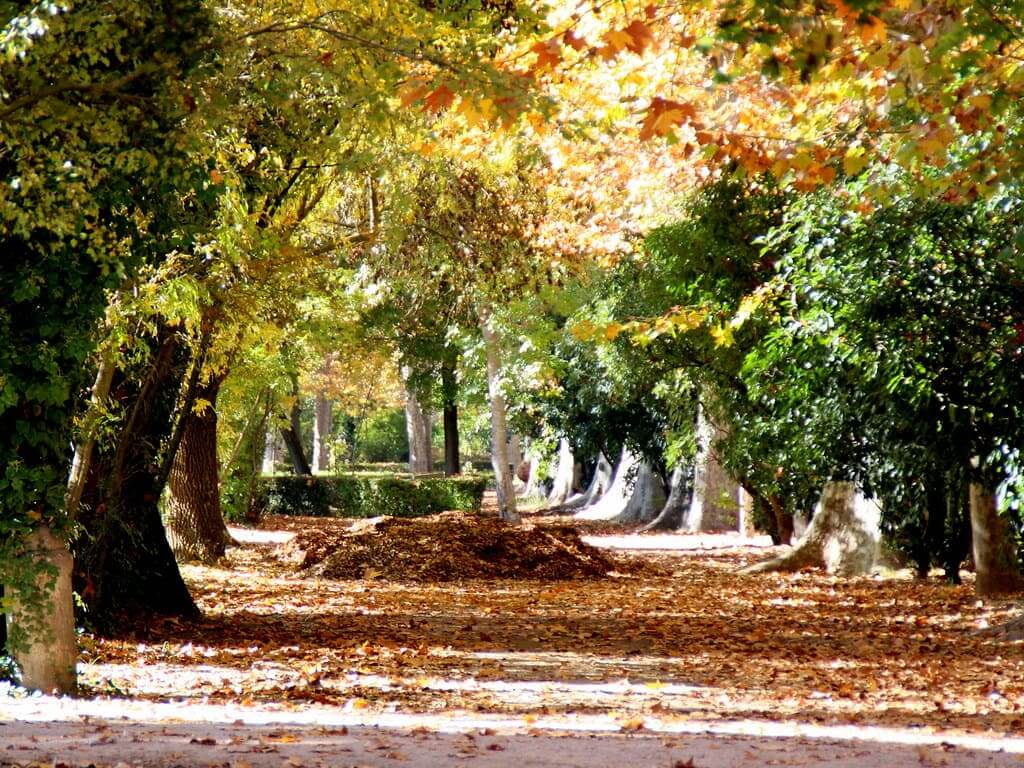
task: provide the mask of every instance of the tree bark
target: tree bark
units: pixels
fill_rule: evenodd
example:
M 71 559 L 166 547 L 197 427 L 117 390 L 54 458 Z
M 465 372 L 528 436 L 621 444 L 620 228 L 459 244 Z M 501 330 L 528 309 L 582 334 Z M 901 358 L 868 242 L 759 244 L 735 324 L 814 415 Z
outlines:
M 405 410 L 409 449 L 409 468 L 411 473 L 429 473 L 433 471 L 431 436 L 431 420 L 429 410 L 423 407 L 416 393 L 409 385 L 409 369 L 403 369 L 402 375 L 406 388 L 406 401 Z
M 297 378 L 293 378 L 292 385 L 292 392 L 294 399 L 289 412 L 289 426 L 281 428 L 280 433 L 290 457 L 294 474 L 304 476 L 312 475 L 312 468 L 307 458 L 302 444 L 300 427 L 301 411 Z
M 453 476 L 461 473 L 461 465 L 458 424 L 458 408 L 456 400 L 457 390 L 457 384 L 455 366 L 454 362 L 446 360 L 443 364 L 441 370 L 443 401 L 444 459 L 444 472 L 446 476 Z
M 144 370 L 133 373 L 116 372 L 111 396 L 127 415 L 114 444 L 97 447 L 88 472 L 79 518 L 87 534 L 76 539 L 75 566 L 76 590 L 86 604 L 92 624 L 101 632 L 144 620 L 149 615 L 192 617 L 199 614 L 183 581 L 167 540 L 157 505 L 166 481 L 162 466 L 174 457 L 167 452 L 173 449 L 174 414 L 177 408 L 186 414 L 192 407 L 187 385 L 183 386 L 190 356 L 174 330 L 162 325 L 150 343 L 152 354 Z
M 693 489 L 690 507 L 686 515 L 685 528 L 691 532 L 725 530 L 736 530 L 738 526 L 738 484 L 722 467 L 715 450 L 715 443 L 724 436 L 724 431 L 712 423 L 702 405 L 698 405 L 697 424 L 698 454 L 695 461 Z
M 168 541 L 178 561 L 197 560 L 206 563 L 214 563 L 224 556 L 227 544 L 233 543 L 221 512 L 219 470 L 217 447 L 217 418 L 216 403 L 223 376 L 218 374 L 199 387 L 197 397 L 209 403 L 200 413 L 192 409 L 183 415 L 185 423 L 181 441 L 173 461 L 168 480 L 170 493 L 166 505 L 164 522 Z
M 684 524 L 686 514 L 690 507 L 693 490 L 691 469 L 678 464 L 672 473 L 669 485 L 669 495 L 657 517 L 645 526 L 641 531 L 668 530 L 673 531 L 681 529 Z
M 553 486 L 547 498 L 548 503 L 553 506 L 561 506 L 572 493 L 574 477 L 575 459 L 569 441 L 565 438 L 561 438 L 559 442 L 558 459 Z
M 995 493 L 976 481 L 970 485 L 970 513 L 976 577 L 975 590 L 978 595 L 985 597 L 1020 592 L 1024 587 L 1024 579 L 1021 575 L 1015 543 L 1008 522 L 999 514 Z
M 316 396 L 314 410 L 314 423 L 312 461 L 311 471 L 315 474 L 323 473 L 329 471 L 329 447 L 332 428 L 332 403 L 325 392 L 319 391 Z
M 14 657 L 21 671 L 23 685 L 28 689 L 72 695 L 76 690 L 76 667 L 78 651 L 75 633 L 72 588 L 72 556 L 65 542 L 54 535 L 48 527 L 40 526 L 31 535 L 26 543 L 35 563 L 53 568 L 56 574 L 41 572 L 37 578 L 38 588 L 47 596 L 48 607 L 43 611 L 33 610 L 30 605 L 21 606 L 17 592 L 12 590 L 13 607 L 8 618 L 12 638 L 22 635 L 21 642 L 13 643 Z
M 612 483 L 613 469 L 602 452 L 598 456 L 593 478 L 585 492 L 571 497 L 562 505 L 562 509 L 568 510 L 573 509 L 581 509 L 594 503 L 605 493 Z
M 666 503 L 665 487 L 662 478 L 654 471 L 649 463 L 645 460 L 640 462 L 636 480 L 625 509 L 613 520 L 618 523 L 629 524 L 649 523 L 658 516 Z
M 791 551 L 777 558 L 749 566 L 742 572 L 751 573 L 793 571 L 814 567 L 823 567 L 827 572 L 844 576 L 862 575 L 870 572 L 876 560 L 881 537 L 879 527 L 881 512 L 877 504 L 858 493 L 853 483 L 845 481 L 831 481 L 826 483 L 814 515 L 805 534 Z
M 579 519 L 592 520 L 613 520 L 624 512 L 632 494 L 633 484 L 637 476 L 639 460 L 627 447 L 623 447 L 619 462 L 614 472 L 612 483 L 608 490 L 594 503 L 576 513 L 575 517 Z
M 485 344 L 486 356 L 488 391 L 491 409 L 491 452 L 492 466 L 495 473 L 497 502 L 500 517 L 510 523 L 520 522 L 512 480 L 512 473 L 508 453 L 508 437 L 505 399 L 501 389 L 499 344 L 496 334 L 490 325 L 489 318 L 485 317 L 481 321 L 481 328 Z

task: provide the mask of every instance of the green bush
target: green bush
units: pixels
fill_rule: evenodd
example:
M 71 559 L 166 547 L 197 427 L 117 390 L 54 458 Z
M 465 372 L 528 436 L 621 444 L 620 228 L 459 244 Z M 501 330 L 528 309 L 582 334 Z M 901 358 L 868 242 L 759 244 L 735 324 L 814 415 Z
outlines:
M 290 476 L 260 478 L 255 492 L 252 513 L 256 516 L 270 514 L 364 518 L 386 515 L 398 517 L 418 517 L 449 510 L 478 510 L 489 479 L 481 476 L 415 478 L 375 473 L 334 476 L 300 477 Z
M 370 462 L 408 462 L 409 448 L 405 414 L 403 409 L 389 409 L 372 414 L 359 424 L 356 434 L 356 453 L 360 460 Z

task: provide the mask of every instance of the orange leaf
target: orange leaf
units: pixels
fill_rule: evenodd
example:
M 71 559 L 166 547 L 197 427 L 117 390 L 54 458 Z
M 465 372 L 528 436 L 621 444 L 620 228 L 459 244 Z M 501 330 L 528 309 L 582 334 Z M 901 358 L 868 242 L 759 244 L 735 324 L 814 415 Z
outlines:
M 631 24 L 626 27 L 624 31 L 630 36 L 631 42 L 626 44 L 627 49 L 641 56 L 647 48 L 653 43 L 653 34 L 650 28 L 643 22 L 639 20 L 634 20 Z
M 446 85 L 442 84 L 423 97 L 425 108 L 430 111 L 439 112 L 450 107 L 454 101 L 455 95 Z
M 640 140 L 647 140 L 654 136 L 664 136 L 670 133 L 674 127 L 693 120 L 696 116 L 696 108 L 690 103 L 677 102 L 655 97 L 649 106 L 639 134 Z
M 532 69 L 536 71 L 551 67 L 559 63 L 562 59 L 561 46 L 557 38 L 553 38 L 546 41 L 538 42 L 531 47 L 531 51 L 537 54 L 537 60 Z
M 886 27 L 883 21 L 879 18 L 875 16 L 868 16 L 866 19 L 859 22 L 859 32 L 861 40 L 864 45 L 868 45 L 873 41 L 880 43 L 884 43 L 886 39 Z
M 400 103 L 403 108 L 408 108 L 422 98 L 428 91 L 428 87 L 419 82 L 414 82 L 402 90 L 400 94 Z
M 571 29 L 563 35 L 563 43 L 577 51 L 580 51 L 588 47 L 588 43 L 584 38 L 575 34 Z

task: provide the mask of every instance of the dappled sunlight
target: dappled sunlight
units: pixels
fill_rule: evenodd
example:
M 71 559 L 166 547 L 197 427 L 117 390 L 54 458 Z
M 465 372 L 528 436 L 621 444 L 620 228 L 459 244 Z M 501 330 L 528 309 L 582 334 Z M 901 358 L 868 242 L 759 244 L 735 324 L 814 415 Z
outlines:
M 841 579 L 813 572 L 784 575 L 740 576 L 735 569 L 760 556 L 761 547 L 742 548 L 732 543 L 709 559 L 698 551 L 615 554 L 619 558 L 643 557 L 649 566 L 641 575 L 625 575 L 558 582 L 491 580 L 431 584 L 303 579 L 274 557 L 274 544 L 247 544 L 231 551 L 222 567 L 187 566 L 182 570 L 205 616 L 195 623 L 166 621 L 131 639 L 95 639 L 87 647 L 82 674 L 88 692 L 160 701 L 181 700 L 251 706 L 275 703 L 300 709 L 315 704 L 376 713 L 488 713 L 509 717 L 579 715 L 656 718 L 666 727 L 693 720 L 778 719 L 815 723 L 1014 732 L 1023 724 L 1024 661 L 1018 644 L 999 644 L 971 634 L 983 622 L 998 622 L 1012 610 L 1009 604 L 979 602 L 968 587 L 876 577 Z

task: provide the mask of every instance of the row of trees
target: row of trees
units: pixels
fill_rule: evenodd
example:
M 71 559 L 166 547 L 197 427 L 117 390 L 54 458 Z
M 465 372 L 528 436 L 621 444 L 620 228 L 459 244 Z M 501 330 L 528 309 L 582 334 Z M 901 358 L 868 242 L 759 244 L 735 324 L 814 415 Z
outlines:
M 581 455 L 628 451 L 646 484 L 671 472 L 673 489 L 705 487 L 717 462 L 747 489 L 763 522 L 783 540 L 826 482 L 852 482 L 881 499 L 887 527 L 923 567 L 937 557 L 955 573 L 969 488 L 977 563 L 1008 587 L 1011 531 L 993 511 L 1014 508 L 1019 464 L 1020 274 L 1018 196 L 1021 25 L 1013 2 L 966 7 L 942 4 L 728 2 L 714 6 L 553 7 L 547 19 L 517 4 L 173 0 L 151 7 L 111 0 L 5 6 L 0 64 L 0 235 L 6 257 L 0 323 L 0 574 L 10 634 L 29 681 L 73 687 L 70 539 L 74 540 L 74 582 L 94 628 L 109 628 L 153 614 L 195 615 L 174 555 L 216 558 L 228 541 L 220 504 L 245 508 L 268 428 L 278 427 L 297 467 L 303 454 L 292 417 L 301 387 L 340 369 L 335 396 L 388 401 L 399 386 L 423 396 L 438 391 L 450 447 L 454 445 L 459 371 L 487 382 L 500 513 L 517 520 L 505 416 L 507 403 L 524 434 L 542 423 Z M 677 212 L 681 186 L 706 187 Z

